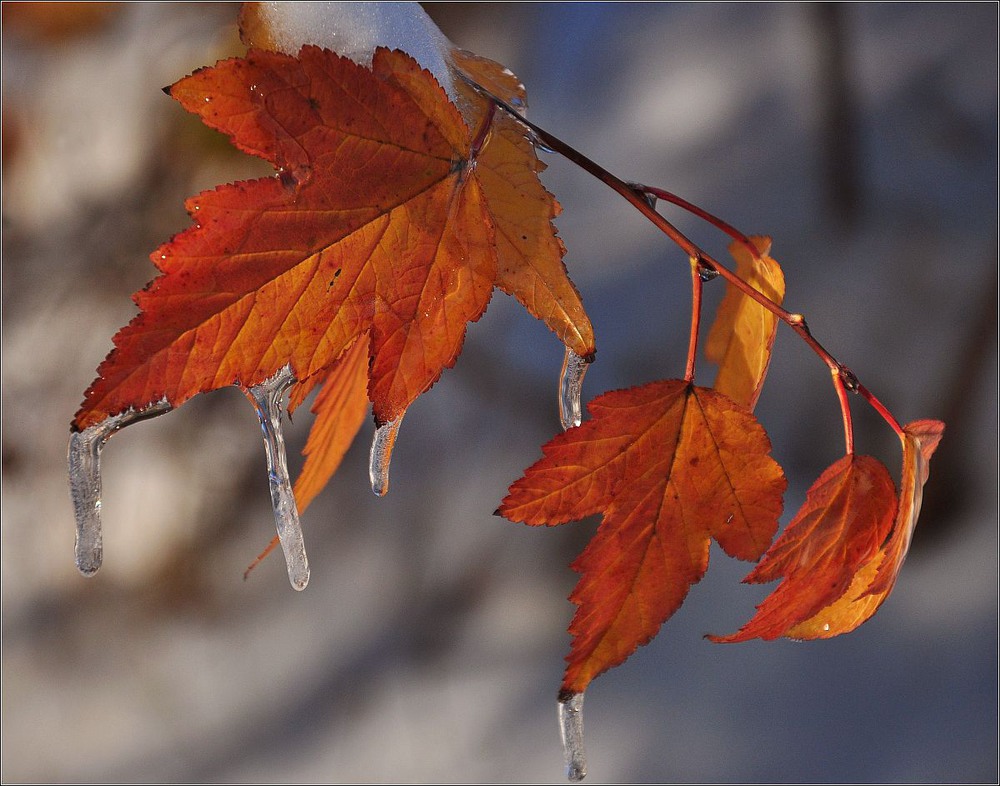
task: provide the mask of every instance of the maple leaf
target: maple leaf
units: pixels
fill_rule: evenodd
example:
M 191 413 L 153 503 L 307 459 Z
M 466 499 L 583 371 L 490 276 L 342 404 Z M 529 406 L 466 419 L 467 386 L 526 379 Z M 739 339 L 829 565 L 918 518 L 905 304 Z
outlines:
M 592 419 L 553 438 L 543 448 L 544 457 L 512 485 L 498 512 L 514 522 L 554 525 L 602 511 L 604 518 L 595 536 L 572 567 L 582 575 L 570 598 L 579 608 L 569 628 L 574 637 L 562 689 L 580 694 L 595 676 L 626 659 L 639 646 L 648 642 L 681 604 L 691 585 L 700 580 L 708 566 L 710 540 L 714 538 L 730 556 L 754 561 L 766 550 L 777 528 L 786 481 L 779 465 L 769 456 L 770 443 L 762 427 L 747 410 L 721 394 L 675 379 L 602 394 L 587 405 Z
M 852 455 L 843 457 L 825 470 L 808 491 L 805 502 L 786 529 L 744 581 L 764 584 L 784 576 L 784 581 L 758 606 L 757 614 L 734 635 L 707 637 L 716 642 L 740 642 L 755 638 L 772 639 L 786 634 L 789 629 L 827 607 L 846 592 L 860 566 L 872 559 L 890 532 L 897 505 L 896 489 L 884 465 L 873 457 Z
M 726 292 L 720 304 L 706 343 L 706 357 L 720 366 L 713 388 L 752 409 L 757 402 L 770 361 L 778 320 L 775 314 L 749 298 L 728 282 Z M 737 264 L 736 274 L 746 282 L 778 305 L 782 304 L 785 288 L 783 273 L 777 262 L 770 256 L 771 238 L 753 235 L 749 239 L 760 255 L 755 258 L 743 244 L 735 241 L 728 248 Z
M 335 472 L 361 426 L 368 408 L 366 389 L 368 365 L 366 336 L 361 336 L 331 368 L 324 379 L 322 388 L 315 400 L 311 410 L 316 417 L 303 450 L 306 460 L 294 484 L 294 494 L 299 511 L 303 512 Z M 304 396 L 305 386 L 300 384 L 293 390 L 289 405 L 290 411 Z M 317 379 L 323 375 L 316 375 L 313 379 Z
M 756 615 L 734 635 L 708 638 L 718 642 L 738 642 L 757 637 L 771 639 L 781 636 L 797 639 L 827 638 L 850 632 L 872 617 L 891 592 L 903 563 L 920 510 L 922 489 L 929 475 L 929 461 L 943 434 L 943 424 L 925 419 L 904 426 L 902 483 L 898 501 L 894 485 L 883 465 L 870 457 L 846 456 L 826 470 L 808 492 L 806 502 L 782 537 L 778 539 L 746 581 L 767 582 L 784 575 L 782 583 L 759 605 Z
M 170 95 L 212 127 L 228 134 L 239 148 L 274 163 L 281 176 L 223 186 L 188 200 L 187 210 L 197 222 L 151 255 L 162 274 L 134 298 L 141 312 L 114 337 L 115 348 L 101 365 L 72 426 L 80 431 L 119 412 L 165 400 L 174 408 L 195 394 L 232 384 L 250 388 L 288 364 L 299 381 L 324 373 L 358 338 L 368 335 L 368 393 L 378 422 L 396 421 L 415 398 L 430 387 L 460 353 L 467 323 L 482 316 L 495 284 L 516 297 L 580 356 L 593 354 L 593 331 L 561 260 L 563 249 L 550 222 L 558 206 L 536 179 L 541 167 L 530 143 L 508 117 L 495 124 L 487 103 L 465 84 L 466 105 L 480 127 L 471 129 L 433 77 L 404 52 L 377 49 L 370 69 L 317 47 L 305 46 L 298 57 L 258 50 L 198 71 L 169 88 Z

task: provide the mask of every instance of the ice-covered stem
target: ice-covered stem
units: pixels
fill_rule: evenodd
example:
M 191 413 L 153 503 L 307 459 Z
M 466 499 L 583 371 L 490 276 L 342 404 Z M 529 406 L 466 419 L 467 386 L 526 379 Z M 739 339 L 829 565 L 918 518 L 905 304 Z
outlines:
M 718 273 L 742 293 L 772 313 L 791 328 L 805 342 L 830 370 L 836 381 L 835 386 L 845 425 L 845 441 L 850 449 L 853 444 L 850 410 L 845 397 L 840 396 L 841 388 L 860 393 L 899 435 L 901 431 L 898 423 L 881 403 L 861 386 L 854 374 L 834 357 L 813 337 L 803 316 L 786 310 L 707 254 L 657 211 L 647 197 L 656 196 L 681 207 L 704 219 L 748 247 L 755 258 L 760 256 L 747 238 L 728 224 L 667 191 L 648 186 L 636 186 L 617 177 L 554 135 L 523 117 L 512 107 L 466 76 L 462 75 L 473 87 L 531 131 L 538 143 L 565 158 L 595 177 L 620 195 L 670 238 L 690 258 L 698 258 L 703 267 Z

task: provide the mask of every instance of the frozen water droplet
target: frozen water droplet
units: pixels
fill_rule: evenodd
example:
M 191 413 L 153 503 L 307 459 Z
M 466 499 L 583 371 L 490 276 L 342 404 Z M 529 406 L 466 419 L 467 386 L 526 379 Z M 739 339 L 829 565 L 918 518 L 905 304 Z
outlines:
M 120 429 L 135 422 L 164 413 L 171 408 L 165 399 L 140 411 L 128 410 L 71 435 L 68 450 L 69 479 L 76 522 L 76 540 L 75 551 L 78 570 L 85 576 L 93 576 L 101 566 L 103 558 L 103 543 L 101 517 L 102 482 L 100 464 L 100 454 L 108 439 Z
M 548 154 L 557 154 L 556 150 L 544 144 L 534 132 L 529 131 L 526 137 L 532 144 L 537 151 Z
M 699 265 L 698 270 L 698 276 L 703 283 L 706 283 L 718 277 L 719 273 L 713 269 L 705 266 Z
M 370 454 L 369 472 L 372 491 L 379 496 L 383 496 L 387 493 L 389 486 L 389 469 L 392 451 L 403 415 L 392 421 L 389 421 L 378 426 L 373 438 Z
M 312 178 L 312 167 L 307 164 L 301 164 L 290 169 L 282 168 L 278 169 L 278 177 L 283 186 L 287 189 L 292 190 L 299 188 L 307 184 Z
M 636 182 L 630 182 L 628 184 L 638 196 L 644 199 L 651 209 L 655 210 L 658 203 L 658 199 L 656 195 L 647 191 L 644 184 Z
M 246 391 L 256 410 L 263 433 L 270 490 L 277 532 L 284 554 L 290 583 L 295 590 L 303 590 L 309 581 L 310 573 L 297 509 L 287 468 L 286 454 L 281 426 L 282 400 L 285 390 L 296 381 L 288 365 L 271 377 Z
M 559 411 L 561 424 L 564 430 L 580 425 L 582 421 L 581 399 L 583 379 L 591 360 L 578 355 L 567 346 L 560 376 L 559 391 Z
M 583 717 L 582 712 L 584 693 L 561 692 L 559 697 L 558 710 L 560 729 L 566 765 L 566 774 L 569 781 L 582 781 L 586 774 L 586 766 L 583 736 Z

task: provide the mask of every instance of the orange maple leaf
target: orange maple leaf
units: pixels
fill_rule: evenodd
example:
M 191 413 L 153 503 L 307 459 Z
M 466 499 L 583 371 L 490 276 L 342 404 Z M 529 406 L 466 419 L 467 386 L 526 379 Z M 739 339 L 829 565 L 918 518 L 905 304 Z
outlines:
M 828 638 L 852 631 L 872 617 L 892 591 L 908 551 L 921 508 L 923 488 L 929 477 L 929 462 L 943 435 L 945 424 L 935 420 L 918 420 L 904 426 L 902 439 L 903 447 L 902 479 L 897 510 L 891 534 L 875 555 L 858 570 L 846 592 L 837 600 L 811 617 L 790 628 L 785 635 L 794 639 L 809 639 Z
M 79 431 L 119 412 L 164 400 L 176 407 L 195 394 L 232 384 L 250 388 L 288 364 L 300 382 L 324 373 L 361 335 L 368 337 L 368 393 L 378 422 L 398 420 L 412 400 L 429 388 L 460 353 L 467 323 L 481 317 L 496 285 L 515 296 L 579 355 L 593 354 L 593 330 L 561 261 L 563 250 L 550 221 L 559 208 L 536 178 L 542 166 L 514 120 L 490 113 L 488 103 L 463 82 L 465 108 L 479 126 L 471 129 L 433 77 L 401 51 L 376 50 L 370 70 L 317 47 L 305 46 L 298 57 L 258 50 L 195 72 L 169 89 L 170 95 L 213 127 L 228 134 L 239 148 L 274 163 L 280 176 L 222 186 L 187 201 L 195 224 L 151 255 L 162 274 L 134 298 L 142 311 L 114 337 L 115 348 L 101 365 L 72 426 Z
M 738 642 L 757 637 L 771 639 L 783 636 L 795 639 L 827 638 L 850 632 L 872 617 L 891 592 L 903 563 L 919 513 L 923 487 L 928 477 L 929 461 L 943 434 L 943 424 L 925 419 L 904 426 L 902 488 L 897 501 L 893 482 L 882 464 L 871 457 L 846 456 L 826 470 L 808 492 L 805 505 L 746 581 L 767 582 L 784 576 L 784 581 L 759 605 L 756 615 L 734 635 L 708 638 L 718 642 Z
M 368 408 L 366 385 L 368 373 L 367 336 L 362 336 L 342 355 L 325 376 L 322 389 L 315 400 L 311 410 L 316 417 L 303 450 L 306 460 L 294 484 L 294 494 L 299 511 L 303 512 L 335 472 L 361 426 Z M 289 405 L 290 411 L 296 402 L 296 392 L 294 388 Z
M 706 357 L 720 366 L 713 387 L 736 401 L 753 409 L 758 399 L 769 364 L 778 322 L 777 316 L 748 297 L 731 284 L 727 284 L 726 294 L 720 304 L 706 343 Z M 751 236 L 750 240 L 760 255 L 756 259 L 741 242 L 730 243 L 729 250 L 737 264 L 736 274 L 779 306 L 782 302 L 785 291 L 784 277 L 779 264 L 770 256 L 771 238 L 763 236 Z
M 847 590 L 859 568 L 874 557 L 890 532 L 897 505 L 895 486 L 884 465 L 872 457 L 852 455 L 843 457 L 825 470 L 809 490 L 805 502 L 785 531 L 744 581 L 764 584 L 783 576 L 781 584 L 760 604 L 754 617 L 734 635 L 707 637 L 716 642 L 741 642 L 754 638 L 773 639 L 786 634 L 790 628 L 809 618 L 841 597 Z
M 626 659 L 639 646 L 648 642 L 681 604 L 691 585 L 700 580 L 708 566 L 710 540 L 714 538 L 730 556 L 754 561 L 766 550 L 777 528 L 786 481 L 779 465 L 769 456 L 770 443 L 762 427 L 748 411 L 721 394 L 678 380 L 667 380 L 601 395 L 587 405 L 592 419 L 553 438 L 543 448 L 544 456 L 512 485 L 498 512 L 514 522 L 554 525 L 602 511 L 604 518 L 594 538 L 572 567 L 583 575 L 570 598 L 579 608 L 569 628 L 574 637 L 562 689 L 581 693 L 595 676 Z

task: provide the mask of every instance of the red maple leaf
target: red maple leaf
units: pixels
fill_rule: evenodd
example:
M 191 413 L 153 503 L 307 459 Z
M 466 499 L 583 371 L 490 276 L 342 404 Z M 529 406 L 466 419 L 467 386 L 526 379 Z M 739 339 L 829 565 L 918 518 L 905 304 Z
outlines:
M 280 176 L 222 186 L 187 201 L 194 224 L 151 255 L 162 274 L 134 298 L 142 311 L 114 337 L 115 347 L 101 366 L 72 425 L 79 431 L 127 409 L 141 410 L 161 399 L 176 407 L 195 394 L 232 384 L 250 388 L 288 364 L 300 382 L 323 374 L 360 338 L 368 341 L 368 394 L 379 422 L 393 421 L 453 363 L 461 350 L 467 323 L 481 317 L 496 285 L 515 296 L 580 356 L 594 353 L 593 331 L 561 260 L 563 249 L 550 222 L 559 207 L 536 179 L 541 166 L 522 130 L 507 115 L 495 115 L 469 85 L 458 79 L 471 127 L 432 76 L 401 51 L 377 50 L 370 70 L 328 51 L 306 45 L 298 57 L 258 50 L 198 71 L 169 88 L 170 94 L 211 126 L 228 134 L 239 148 L 274 163 Z M 496 64 L 456 52 L 456 60 L 475 76 L 504 75 Z
M 798 639 L 827 638 L 849 632 L 869 619 L 890 594 L 903 563 L 919 513 L 923 486 L 929 475 L 929 461 L 943 434 L 943 423 L 926 420 L 904 426 L 902 488 L 897 502 L 894 485 L 884 465 L 869 456 L 845 456 L 825 471 L 808 492 L 806 502 L 785 531 L 745 580 L 749 582 L 770 582 L 782 576 L 783 581 L 758 607 L 756 615 L 734 635 L 708 637 L 717 642 L 739 642 L 758 637 L 769 640 L 781 636 Z
M 755 561 L 769 545 L 776 529 L 786 482 L 780 467 L 769 455 L 770 443 L 763 429 L 748 410 L 720 394 L 676 379 L 603 394 L 589 403 L 590 420 L 553 438 L 543 448 L 544 457 L 515 482 L 498 510 L 505 518 L 533 525 L 554 525 L 599 512 L 604 516 L 598 532 L 572 567 L 583 575 L 570 598 L 579 608 L 569 628 L 574 637 L 562 689 L 578 694 L 599 673 L 625 660 L 637 647 L 648 642 L 679 607 L 692 584 L 700 580 L 708 566 L 710 540 L 714 538 L 730 556 Z

